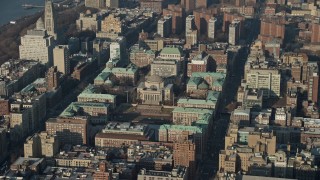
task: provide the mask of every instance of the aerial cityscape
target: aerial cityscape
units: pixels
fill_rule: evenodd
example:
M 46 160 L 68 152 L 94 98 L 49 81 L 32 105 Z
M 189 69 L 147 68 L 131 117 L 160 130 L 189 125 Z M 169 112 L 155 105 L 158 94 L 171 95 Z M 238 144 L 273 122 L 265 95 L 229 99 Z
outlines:
M 319 92 L 320 32 L 320 1 L 316 0 L 33 0 L 0 0 L 0 98 L 0 180 L 60 180 L 64 179 L 99 180 L 282 180 L 286 179 L 307 180 L 320 180 L 320 97 Z

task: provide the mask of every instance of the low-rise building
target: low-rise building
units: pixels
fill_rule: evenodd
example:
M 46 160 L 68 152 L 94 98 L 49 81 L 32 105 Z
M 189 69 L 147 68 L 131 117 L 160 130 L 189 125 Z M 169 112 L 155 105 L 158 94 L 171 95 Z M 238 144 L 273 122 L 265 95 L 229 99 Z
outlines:
M 251 123 L 250 120 L 250 109 L 248 108 L 244 109 L 246 108 L 239 108 L 235 109 L 231 114 L 230 119 L 233 123 L 239 124 L 248 125 Z
M 136 167 L 139 169 L 143 168 L 147 170 L 166 171 L 171 169 L 173 165 L 173 155 L 172 148 L 164 145 L 150 144 L 152 143 L 148 144 L 134 144 L 129 146 L 127 152 L 128 157 L 127 160 L 130 163 L 136 163 Z
M 159 171 L 151 170 L 141 169 L 138 175 L 138 180 L 153 179 L 166 178 L 164 179 L 171 180 L 187 180 L 188 178 L 188 169 L 189 168 L 180 166 L 172 169 L 172 171 Z
M 192 73 L 195 72 L 203 72 L 214 71 L 214 61 L 212 57 L 206 53 L 205 52 L 201 52 L 201 53 L 195 56 L 188 64 L 187 69 L 187 73 L 188 77 L 191 77 Z
M 178 108 L 179 107 L 190 108 L 196 108 L 213 109 L 218 109 L 215 107 L 219 104 L 220 98 L 220 92 L 214 91 L 208 91 L 204 99 L 198 99 L 184 98 L 180 98 L 177 103 Z
M 62 117 L 66 117 L 68 118 L 80 116 L 80 117 L 83 116 L 89 117 L 88 118 L 92 124 L 103 124 L 107 122 L 109 113 L 109 104 L 98 102 L 73 102 L 58 116 Z
M 35 61 L 17 60 L 11 60 L 1 65 L 0 70 L 0 95 L 8 97 L 19 91 L 26 86 L 31 83 L 39 77 L 41 72 L 41 67 L 42 67 L 39 62 Z
M 135 48 L 132 48 L 130 52 L 130 59 L 131 63 L 135 64 L 138 67 L 143 67 L 147 66 L 151 64 L 155 58 L 155 51 L 151 50 L 148 50 L 144 48 L 140 48 L 139 47 Z
M 115 108 L 117 103 L 116 100 L 116 95 L 108 94 L 104 94 L 100 93 L 99 88 L 96 88 L 94 85 L 90 84 L 85 88 L 85 90 L 80 93 L 77 98 L 78 102 L 97 102 L 111 104 L 109 105 L 113 108 Z
M 100 85 L 119 84 L 134 85 L 137 83 L 138 77 L 138 71 L 137 67 L 131 64 L 130 65 L 124 68 L 118 67 L 111 67 L 113 68 L 106 67 L 94 80 L 94 85 Z
M 153 138 L 154 138 L 154 131 L 149 129 L 147 125 L 133 125 L 130 123 L 125 123 L 109 122 L 103 130 L 95 135 L 95 146 L 98 147 L 117 147 L 128 146 L 133 144 L 137 144 L 141 141 L 148 141 Z
M 194 72 L 188 81 L 187 86 L 187 93 L 193 94 L 194 93 L 198 94 L 198 93 L 202 92 L 205 93 L 209 90 L 218 91 L 222 91 L 223 89 L 224 83 L 226 76 L 227 75 L 223 73 L 209 72 Z
M 186 108 L 178 107 L 173 110 L 173 122 L 174 124 L 187 125 L 192 125 L 198 121 L 205 121 L 209 123 L 210 124 L 212 120 L 213 116 L 213 111 L 208 109 L 189 108 Z

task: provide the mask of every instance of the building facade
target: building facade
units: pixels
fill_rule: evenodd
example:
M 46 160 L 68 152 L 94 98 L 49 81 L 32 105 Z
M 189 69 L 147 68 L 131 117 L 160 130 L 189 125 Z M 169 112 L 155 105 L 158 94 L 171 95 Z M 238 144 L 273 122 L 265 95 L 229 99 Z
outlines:
M 69 54 L 69 50 L 67 45 L 58 45 L 60 46 L 56 46 L 53 50 L 53 65 L 56 66 L 58 71 L 66 75 L 70 74 L 70 63 Z

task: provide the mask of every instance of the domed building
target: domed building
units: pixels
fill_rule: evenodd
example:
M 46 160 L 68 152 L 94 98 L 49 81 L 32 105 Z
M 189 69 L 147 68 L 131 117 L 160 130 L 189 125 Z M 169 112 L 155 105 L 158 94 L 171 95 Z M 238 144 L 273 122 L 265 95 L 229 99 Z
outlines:
M 203 90 L 207 91 L 209 87 L 207 83 L 205 81 L 201 81 L 203 82 L 199 84 L 198 87 L 199 90 Z
M 145 82 L 141 82 L 138 87 L 137 90 L 138 97 L 142 100 L 142 104 L 159 105 L 163 103 L 164 101 L 168 101 L 172 100 L 173 92 L 173 84 L 166 84 L 163 78 L 157 75 L 152 75 L 147 77 Z

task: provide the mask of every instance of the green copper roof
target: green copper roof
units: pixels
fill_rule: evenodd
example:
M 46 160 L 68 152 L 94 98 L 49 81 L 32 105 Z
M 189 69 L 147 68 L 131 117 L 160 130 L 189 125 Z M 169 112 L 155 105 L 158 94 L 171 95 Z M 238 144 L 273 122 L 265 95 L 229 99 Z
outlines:
M 107 99 L 113 100 L 117 97 L 115 95 L 107 94 L 94 94 L 82 93 L 78 95 L 78 98 L 92 98 Z
M 161 54 L 178 54 L 182 55 L 183 53 L 183 51 L 181 47 L 179 46 L 172 46 L 168 47 L 164 47 L 161 51 Z
M 196 86 L 200 84 L 202 82 L 202 78 L 200 77 L 191 77 L 188 81 L 188 83 L 186 84 L 191 85 L 196 85 Z
M 216 91 L 208 91 L 208 92 L 206 100 L 213 101 L 217 101 L 221 93 L 222 92 Z
M 152 50 L 147 50 L 140 48 L 135 48 L 131 49 L 131 50 L 130 54 L 139 53 L 143 53 L 155 56 L 155 52 Z
M 225 80 L 226 75 L 225 73 L 217 72 L 193 72 L 189 80 L 187 85 L 199 84 L 199 82 L 203 82 L 199 80 L 199 78 L 205 81 L 208 77 L 212 78 L 212 84 L 209 84 L 210 87 L 222 87 Z M 202 87 L 204 88 L 204 84 Z M 208 81 L 207 83 L 209 83 Z
M 177 125 L 163 124 L 165 125 L 161 125 L 159 130 L 161 131 L 162 130 L 169 130 L 184 131 L 190 131 L 194 133 L 201 133 L 203 132 L 203 128 L 195 126 L 189 126 L 181 125 Z
M 97 93 L 96 92 L 95 86 L 91 84 L 90 84 L 85 88 L 86 89 L 82 91 L 81 94 L 78 95 L 78 98 L 93 98 L 106 99 L 114 101 L 116 97 L 116 95 L 109 94 L 105 94 Z
M 107 108 L 111 105 L 104 103 L 87 102 L 72 102 L 60 115 L 60 116 L 65 117 L 70 117 L 75 116 L 80 109 L 80 108 L 87 107 L 96 107 Z
M 104 81 L 112 74 L 109 72 L 104 72 L 104 71 L 100 73 L 95 79 L 96 82 L 96 80 L 100 81 Z
M 213 82 L 213 86 L 218 87 L 222 87 L 224 82 L 224 80 L 220 79 L 218 80 L 217 80 Z
M 208 76 L 210 76 L 215 79 L 223 79 L 227 76 L 226 75 L 225 73 L 217 72 L 193 72 L 191 77 L 199 77 L 204 78 Z
M 33 84 L 30 84 L 28 85 L 20 91 L 22 92 L 20 93 L 26 93 L 32 91 L 30 90 L 35 90 L 35 88 Z
M 138 68 L 135 67 L 137 66 L 130 65 L 129 66 L 124 68 L 120 67 L 114 67 L 112 68 L 106 67 L 101 74 L 104 72 L 107 73 L 107 72 L 115 74 L 113 73 L 120 73 L 133 74 L 137 72 Z
M 215 105 L 216 103 L 216 101 L 212 100 L 195 99 L 191 99 L 181 98 L 178 100 L 178 104 L 192 104 L 196 105 L 196 104 L 211 105 Z
M 204 81 L 198 85 L 198 88 L 201 89 L 208 89 L 209 87 L 205 81 Z

